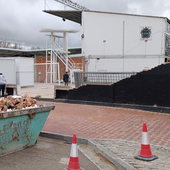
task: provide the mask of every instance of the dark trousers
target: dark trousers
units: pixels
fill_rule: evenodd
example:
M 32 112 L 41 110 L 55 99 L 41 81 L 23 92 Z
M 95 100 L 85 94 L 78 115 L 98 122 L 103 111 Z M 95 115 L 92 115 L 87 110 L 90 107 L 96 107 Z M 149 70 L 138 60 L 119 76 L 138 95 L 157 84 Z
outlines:
M 2 97 L 4 97 L 5 85 L 6 84 L 0 84 L 0 94 L 2 89 Z
M 67 85 L 68 87 L 68 82 L 65 82 L 65 87 Z

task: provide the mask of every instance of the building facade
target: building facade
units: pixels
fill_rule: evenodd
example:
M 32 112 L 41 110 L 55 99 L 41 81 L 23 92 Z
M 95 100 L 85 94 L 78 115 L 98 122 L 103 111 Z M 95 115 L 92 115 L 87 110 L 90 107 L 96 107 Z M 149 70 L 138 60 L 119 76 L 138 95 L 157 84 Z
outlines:
M 91 72 L 91 71 L 100 72 L 136 72 L 140 71 L 144 69 L 149 69 L 161 64 L 169 60 L 170 52 L 170 20 L 165 17 L 161 17 L 138 15 L 125 14 L 119 13 L 105 12 L 85 10 L 81 11 L 77 11 L 45 11 L 44 12 L 81 24 L 82 28 L 81 40 L 82 44 L 82 53 L 86 59 L 86 71 Z
M 126 72 L 133 71 L 135 72 L 143 70 L 152 68 L 165 62 L 170 55 L 169 51 L 170 47 L 169 45 L 170 37 L 170 21 L 166 18 L 161 17 L 143 16 L 123 14 L 107 13 L 102 12 L 82 11 L 82 51 L 86 57 L 86 70 L 91 71 L 118 72 Z

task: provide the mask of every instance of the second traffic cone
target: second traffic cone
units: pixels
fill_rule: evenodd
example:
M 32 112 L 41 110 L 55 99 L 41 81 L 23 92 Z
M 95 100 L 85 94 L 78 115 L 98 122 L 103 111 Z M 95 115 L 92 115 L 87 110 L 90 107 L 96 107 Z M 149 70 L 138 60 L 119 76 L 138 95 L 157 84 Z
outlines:
M 73 134 L 72 144 L 71 148 L 70 157 L 69 163 L 67 168 L 63 169 L 66 170 L 84 170 L 84 169 L 80 167 L 79 163 L 78 152 L 77 145 L 77 141 L 76 134 Z
M 152 154 L 149 142 L 147 127 L 146 123 L 144 121 L 143 126 L 142 139 L 141 148 L 140 152 L 138 156 L 135 156 L 136 159 L 138 159 L 146 161 L 151 161 L 158 158 L 158 157 Z

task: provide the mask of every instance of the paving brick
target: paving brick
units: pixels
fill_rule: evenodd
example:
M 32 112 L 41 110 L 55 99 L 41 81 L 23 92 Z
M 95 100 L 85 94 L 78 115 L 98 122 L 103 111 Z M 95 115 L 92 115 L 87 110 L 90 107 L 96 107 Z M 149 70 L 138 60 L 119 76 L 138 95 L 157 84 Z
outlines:
M 149 140 L 151 144 L 158 145 L 170 146 L 170 143 L 165 142 L 170 138 L 170 130 L 165 133 L 160 133 L 165 129 L 170 129 L 170 114 L 158 113 L 129 109 L 118 108 L 102 106 L 93 106 L 87 105 L 69 104 L 63 103 L 47 102 L 39 101 L 37 102 L 43 104 L 56 105 L 55 110 L 50 112 L 50 114 L 43 128 L 43 131 L 65 134 L 66 135 L 71 135 L 76 132 L 78 137 L 79 136 L 87 138 L 91 138 L 106 139 L 105 135 L 109 139 L 121 139 L 130 141 L 134 141 L 141 142 L 142 128 L 142 123 L 145 121 L 148 127 Z M 163 138 L 165 140 L 159 140 Z
M 104 147 L 119 157 L 124 159 L 128 164 L 136 166 L 136 170 L 148 169 L 152 170 L 153 169 L 170 169 L 170 143 L 166 141 L 170 139 L 170 131 L 165 129 L 170 129 L 170 114 L 158 113 L 129 109 L 118 108 L 102 106 L 98 106 L 71 104 L 62 103 L 46 102 L 39 101 L 40 105 L 41 104 L 55 105 L 55 110 L 51 111 L 44 126 L 42 130 L 44 131 L 67 135 L 73 135 L 73 133 L 77 133 L 77 137 L 90 138 L 97 140 L 95 141 L 101 140 L 101 146 Z M 149 139 L 151 143 L 151 149 L 153 154 L 159 157 L 158 159 L 151 162 L 147 162 L 141 161 L 134 159 L 135 155 L 139 154 L 141 145 L 142 129 L 143 122 L 147 123 Z M 153 168 L 148 168 L 149 165 Z

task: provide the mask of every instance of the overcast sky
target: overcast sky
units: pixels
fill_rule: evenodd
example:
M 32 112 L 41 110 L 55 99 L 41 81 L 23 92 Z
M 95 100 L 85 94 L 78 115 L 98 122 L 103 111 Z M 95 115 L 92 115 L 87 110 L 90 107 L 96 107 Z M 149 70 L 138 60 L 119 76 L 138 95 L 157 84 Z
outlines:
M 61 18 L 42 12 L 45 8 L 48 10 L 63 10 L 65 6 L 53 0 L 46 0 L 46 7 L 44 4 L 45 0 L 0 0 L 0 38 L 6 39 L 16 40 L 25 43 L 25 46 L 36 46 L 45 47 L 46 41 L 46 37 L 44 33 L 40 33 L 40 30 L 45 28 L 52 29 L 76 29 L 81 30 L 81 25 L 70 21 L 63 22 Z M 75 2 L 91 10 L 97 10 L 102 11 L 123 13 L 144 15 L 148 15 L 168 17 L 170 20 L 170 0 L 72 0 Z M 69 36 L 69 47 L 81 46 L 80 42 L 81 38 L 80 37 L 80 33 L 76 33 Z

